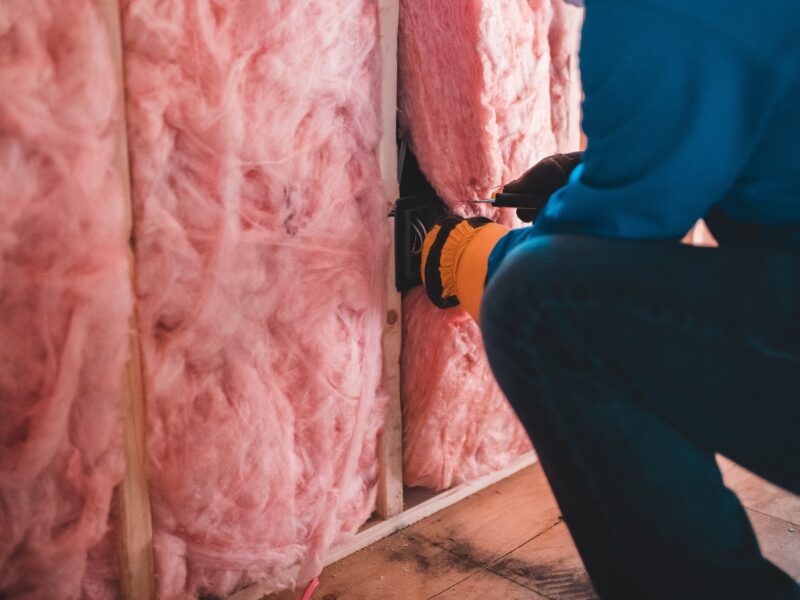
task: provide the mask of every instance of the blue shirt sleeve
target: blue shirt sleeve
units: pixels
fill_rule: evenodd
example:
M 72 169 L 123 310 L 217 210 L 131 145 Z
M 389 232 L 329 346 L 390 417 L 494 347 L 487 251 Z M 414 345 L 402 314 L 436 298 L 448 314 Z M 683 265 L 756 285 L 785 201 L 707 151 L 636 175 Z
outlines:
M 583 126 L 589 141 L 580 167 L 574 171 L 567 185 L 553 195 L 532 227 L 513 231 L 497 245 L 490 259 L 490 276 L 511 249 L 533 236 L 553 234 L 579 234 L 632 239 L 679 239 L 727 193 L 752 152 L 769 112 L 770 80 L 757 60 L 733 37 L 663 3 L 649 0 L 598 0 L 588 2 L 579 57 L 584 91 Z

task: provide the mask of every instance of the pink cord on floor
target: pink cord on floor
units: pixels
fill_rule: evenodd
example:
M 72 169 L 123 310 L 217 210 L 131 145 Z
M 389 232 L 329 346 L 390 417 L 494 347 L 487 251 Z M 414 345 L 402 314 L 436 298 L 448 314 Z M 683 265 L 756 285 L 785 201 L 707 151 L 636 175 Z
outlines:
M 319 584 L 319 579 L 315 579 L 310 582 L 300 600 L 310 600 L 314 591 Z

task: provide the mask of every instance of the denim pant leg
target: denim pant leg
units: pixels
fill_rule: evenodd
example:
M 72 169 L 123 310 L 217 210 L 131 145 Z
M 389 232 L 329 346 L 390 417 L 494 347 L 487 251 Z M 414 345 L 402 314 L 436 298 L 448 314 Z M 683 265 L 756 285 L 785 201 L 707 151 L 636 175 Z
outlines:
M 637 242 L 564 235 L 535 238 L 511 252 L 490 281 L 482 305 L 482 332 L 493 372 L 532 439 L 565 518 L 598 592 L 605 598 L 800 598 L 800 586 L 762 557 L 747 516 L 735 495 L 725 487 L 713 455 L 718 451 L 786 488 L 800 493 L 800 400 L 800 256 L 750 247 L 700 249 L 669 242 Z

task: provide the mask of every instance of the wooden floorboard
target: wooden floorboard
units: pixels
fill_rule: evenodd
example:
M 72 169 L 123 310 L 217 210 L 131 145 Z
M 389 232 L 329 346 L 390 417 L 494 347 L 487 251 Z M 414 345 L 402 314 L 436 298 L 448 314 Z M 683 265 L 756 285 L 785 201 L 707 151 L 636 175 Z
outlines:
M 531 452 L 519 457 L 504 469 L 478 478 L 472 481 L 458 485 L 439 493 L 429 489 L 419 488 L 405 488 L 403 493 L 404 499 L 403 512 L 387 519 L 371 518 L 352 539 L 332 548 L 325 561 L 325 565 L 331 564 L 393 533 L 416 523 L 433 514 L 440 513 L 446 508 L 500 481 L 507 479 L 519 471 L 536 462 L 536 456 Z
M 487 567 L 490 571 L 507 578 L 552 600 L 593 600 L 597 597 L 567 528 L 564 522 L 560 522 L 543 533 Z
M 800 529 L 794 524 L 748 509 L 747 512 L 757 536 L 764 556 L 790 575 L 796 580 L 800 582 Z
M 790 494 L 785 490 L 768 482 L 737 465 L 734 465 L 723 473 L 726 485 L 735 491 L 743 505 L 750 509 L 772 517 L 793 523 L 800 526 L 800 497 Z M 798 456 L 796 460 L 800 460 Z
M 723 459 L 721 465 L 725 482 L 737 495 L 745 508 L 758 538 L 763 555 L 797 580 L 800 581 L 800 497 L 772 484 L 730 461 Z
M 314 594 L 313 599 L 330 600 L 421 599 L 426 599 L 446 590 L 478 571 L 480 567 L 416 536 L 397 533 L 326 568 L 320 577 L 320 584 Z M 300 591 L 276 596 L 282 600 L 295 600 L 301 596 Z
M 506 600 L 549 600 L 545 597 L 506 578 L 502 577 L 484 569 L 481 569 L 474 574 L 452 587 L 433 597 L 433 600 L 485 600 L 495 598 Z
M 417 535 L 475 563 L 484 565 L 492 562 L 530 540 L 556 523 L 560 517 L 560 512 L 540 465 L 536 464 L 488 488 L 484 489 L 444 511 L 437 513 L 409 528 Z
M 542 600 L 588 600 L 596 597 L 565 525 L 562 521 L 541 467 L 538 463 L 326 568 L 320 578 L 321 584 L 313 596 L 314 600 L 479 600 Z M 752 522 L 765 556 L 800 582 L 800 499 L 766 482 L 729 461 L 721 458 L 720 463 L 726 482 L 740 497 Z M 269 600 L 297 600 L 302 595 L 300 590 L 272 596 Z

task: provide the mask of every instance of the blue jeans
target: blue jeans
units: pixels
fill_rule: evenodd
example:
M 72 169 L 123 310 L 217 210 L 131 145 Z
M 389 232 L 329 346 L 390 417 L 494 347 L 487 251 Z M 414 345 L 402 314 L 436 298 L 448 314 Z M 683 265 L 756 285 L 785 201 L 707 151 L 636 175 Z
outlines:
M 735 495 L 724 486 L 714 455 L 722 454 L 784 488 L 800 494 L 800 254 L 756 245 L 732 244 L 716 249 L 692 247 L 669 241 L 626 241 L 571 235 L 533 237 L 510 252 L 490 279 L 482 304 L 481 325 L 487 352 L 493 372 L 530 436 L 595 587 L 602 598 L 770 598 L 800 598 L 799 585 L 762 556 L 745 512 Z

